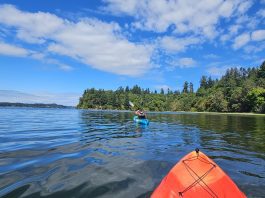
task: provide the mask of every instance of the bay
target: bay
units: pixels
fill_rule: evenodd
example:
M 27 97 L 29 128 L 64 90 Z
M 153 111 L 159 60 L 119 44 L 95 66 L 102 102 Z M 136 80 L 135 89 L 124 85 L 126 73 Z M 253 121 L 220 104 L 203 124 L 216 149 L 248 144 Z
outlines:
M 215 161 L 236 183 L 243 192 L 249 197 L 264 197 L 265 193 L 265 116 L 182 113 L 149 113 L 147 118 L 151 121 L 149 126 L 140 126 L 132 122 L 133 113 L 129 112 L 105 111 L 97 111 L 70 109 L 7 108 L 0 108 L 0 197 L 148 197 L 161 180 L 180 158 L 196 148 L 200 149 Z

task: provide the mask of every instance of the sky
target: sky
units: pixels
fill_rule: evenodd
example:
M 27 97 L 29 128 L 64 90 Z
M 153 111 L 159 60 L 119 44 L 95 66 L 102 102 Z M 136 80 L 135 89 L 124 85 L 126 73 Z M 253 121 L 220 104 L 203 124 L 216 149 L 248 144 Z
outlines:
M 259 66 L 265 59 L 265 0 L 140 0 L 93 0 L 85 1 L 77 0 L 73 1 L 53 0 L 14 0 L 4 1 L 0 0 L 0 90 L 13 90 L 29 94 L 50 95 L 58 96 L 58 103 L 66 103 L 60 99 L 64 96 L 76 104 L 78 99 L 86 88 L 116 89 L 120 86 L 132 86 L 137 84 L 144 88 L 181 90 L 183 85 L 184 81 L 192 82 L 196 89 L 203 74 L 218 79 L 229 67 L 248 67 Z

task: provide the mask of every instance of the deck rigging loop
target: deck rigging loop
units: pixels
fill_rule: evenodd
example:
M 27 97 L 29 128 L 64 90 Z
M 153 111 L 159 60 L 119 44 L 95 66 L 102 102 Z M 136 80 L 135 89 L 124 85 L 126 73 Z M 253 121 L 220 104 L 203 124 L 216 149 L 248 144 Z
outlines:
M 196 148 L 196 156 L 186 159 L 182 161 L 185 167 L 189 173 L 194 179 L 194 180 L 196 180 L 183 190 L 184 191 L 179 192 L 179 197 L 183 197 L 184 193 L 186 192 L 198 184 L 206 191 L 210 194 L 211 197 L 218 198 L 218 197 L 214 191 L 205 183 L 203 179 L 217 166 L 206 159 L 200 156 L 199 154 L 199 150 L 200 149 Z M 211 165 L 211 167 L 205 173 L 200 176 L 189 166 L 187 162 L 190 162 L 195 160 L 199 160 L 204 163 Z

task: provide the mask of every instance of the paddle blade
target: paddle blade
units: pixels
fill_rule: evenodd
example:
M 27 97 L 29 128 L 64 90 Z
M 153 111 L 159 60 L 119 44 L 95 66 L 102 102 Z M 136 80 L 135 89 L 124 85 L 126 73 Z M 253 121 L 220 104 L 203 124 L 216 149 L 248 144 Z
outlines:
M 129 105 L 132 107 L 134 107 L 134 104 L 130 101 L 129 100 Z

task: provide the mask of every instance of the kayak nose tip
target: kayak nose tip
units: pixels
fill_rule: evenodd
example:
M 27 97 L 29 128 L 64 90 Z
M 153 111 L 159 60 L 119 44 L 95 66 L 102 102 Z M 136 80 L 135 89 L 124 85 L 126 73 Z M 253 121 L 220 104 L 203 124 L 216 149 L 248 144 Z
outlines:
M 200 148 L 196 148 L 195 150 L 197 154 L 198 154 L 200 150 L 198 149 Z

